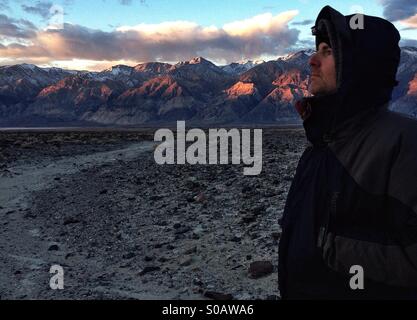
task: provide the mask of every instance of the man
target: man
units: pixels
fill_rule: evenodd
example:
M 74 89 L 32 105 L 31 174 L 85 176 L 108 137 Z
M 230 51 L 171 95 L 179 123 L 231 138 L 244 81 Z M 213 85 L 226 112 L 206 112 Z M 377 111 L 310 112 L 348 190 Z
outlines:
M 316 37 L 317 52 L 310 59 L 312 96 L 297 103 L 296 107 L 303 119 L 307 138 L 310 143 L 301 157 L 287 200 L 281 224 L 282 230 L 279 252 L 279 286 L 282 299 L 417 299 L 417 120 L 389 111 L 388 106 L 393 89 L 397 85 L 396 74 L 400 58 L 399 33 L 391 23 L 383 19 L 364 15 L 363 29 L 351 28 L 353 16 L 344 16 L 327 5 L 319 14 L 312 32 Z

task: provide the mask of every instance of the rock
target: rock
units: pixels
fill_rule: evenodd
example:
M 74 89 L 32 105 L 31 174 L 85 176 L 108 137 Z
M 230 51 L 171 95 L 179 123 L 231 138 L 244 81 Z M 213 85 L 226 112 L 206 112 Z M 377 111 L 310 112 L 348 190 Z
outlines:
M 109 193 L 108 192 L 108 190 L 106 189 L 102 189 L 104 190 L 101 190 L 99 194 L 101 195 Z
M 275 211 L 277 211 L 277 209 L 273 207 L 268 207 L 265 211 L 266 214 L 274 214 Z
M 258 215 L 262 214 L 265 210 L 265 207 L 263 206 L 258 206 L 253 208 L 252 207 L 251 211 L 253 215 Z
M 135 253 L 131 252 L 128 253 L 123 255 L 122 258 L 126 260 L 131 259 L 134 257 L 135 257 Z
M 185 185 L 186 187 L 192 190 L 196 189 L 200 187 L 200 183 L 198 182 L 196 177 L 191 177 L 186 180 Z
M 279 239 L 281 235 L 281 233 L 277 232 L 272 232 L 272 238 L 275 240 L 279 240 Z
M 63 224 L 66 225 L 72 224 L 76 224 L 82 222 L 78 219 L 73 217 L 70 217 L 65 219 Z
M 232 242 L 241 242 L 242 238 L 239 236 L 235 235 L 231 237 L 230 240 Z
M 250 223 L 256 221 L 256 215 L 251 214 L 247 214 L 243 216 L 242 217 L 241 219 L 243 223 Z
M 73 252 L 71 252 L 65 255 L 65 259 L 68 259 L 77 255 Z
M 257 279 L 268 275 L 272 273 L 274 268 L 271 262 L 269 261 L 256 261 L 252 263 L 251 263 L 248 270 L 249 276 L 250 278 Z
M 36 214 L 31 212 L 27 212 L 24 216 L 24 218 L 36 218 Z
M 158 249 L 161 248 L 163 248 L 161 247 L 167 243 L 158 243 L 154 245 L 154 248 Z
M 247 185 L 243 187 L 242 186 L 242 191 L 240 192 L 244 193 L 248 193 L 253 190 L 252 186 L 248 185 Z
M 183 259 L 182 261 L 180 261 L 179 265 L 183 267 L 185 266 L 189 266 L 195 261 L 191 258 L 187 258 Z
M 195 246 L 193 247 L 192 247 L 184 251 L 184 254 L 193 254 L 197 252 L 197 247 Z
M 244 266 L 240 265 L 237 265 L 233 267 L 232 266 L 231 270 L 236 270 Z
M 187 293 L 189 290 L 189 288 L 188 287 L 184 287 L 181 291 L 180 289 L 180 293 L 183 294 Z
M 174 232 L 176 235 L 183 234 L 192 230 L 191 229 L 189 226 L 183 226 L 178 228 L 177 228 L 175 232 Z
M 251 240 L 254 240 L 259 238 L 259 234 L 255 233 L 252 233 L 250 236 Z
M 207 201 L 207 199 L 204 193 L 202 193 L 198 194 L 198 195 L 194 197 L 194 200 L 199 203 L 203 203 Z
M 192 235 L 192 239 L 196 240 L 200 239 L 200 236 L 198 234 L 194 233 Z
M 233 296 L 232 294 L 228 294 L 212 291 L 205 291 L 203 296 L 209 299 L 216 300 L 233 300 Z
M 149 200 L 153 201 L 157 201 L 163 198 L 161 197 L 163 196 L 157 195 L 153 195 L 149 197 Z
M 154 258 L 150 256 L 145 256 L 144 259 L 144 261 L 149 262 L 153 260 L 154 260 Z
M 193 229 L 193 233 L 198 236 L 202 235 L 203 233 L 204 235 L 205 230 L 203 226 L 202 225 L 198 225 Z
M 53 244 L 49 246 L 48 251 L 57 251 L 59 250 L 59 246 L 57 244 Z
M 156 266 L 148 266 L 146 267 L 140 272 L 139 273 L 140 276 L 142 276 L 148 273 L 155 272 L 155 271 L 159 271 L 160 269 L 160 267 Z

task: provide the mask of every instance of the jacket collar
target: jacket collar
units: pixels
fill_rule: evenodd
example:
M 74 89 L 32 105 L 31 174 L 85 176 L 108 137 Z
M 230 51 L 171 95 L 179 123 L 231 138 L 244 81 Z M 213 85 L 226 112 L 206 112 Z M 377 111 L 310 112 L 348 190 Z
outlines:
M 307 138 L 314 146 L 325 146 L 332 142 L 348 137 L 355 133 L 359 127 L 367 123 L 380 109 L 385 110 L 388 108 L 388 101 L 381 101 L 372 104 L 368 101 L 354 101 L 347 99 L 343 99 L 340 94 L 336 93 L 328 95 L 313 97 L 308 97 L 296 102 L 295 108 L 304 121 L 303 124 Z

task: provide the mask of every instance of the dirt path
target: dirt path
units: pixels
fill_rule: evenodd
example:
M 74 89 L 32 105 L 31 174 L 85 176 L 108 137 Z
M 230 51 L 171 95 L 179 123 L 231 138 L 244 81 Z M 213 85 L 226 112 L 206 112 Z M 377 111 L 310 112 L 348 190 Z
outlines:
M 34 192 L 50 189 L 61 175 L 76 175 L 81 172 L 105 164 L 111 164 L 121 160 L 128 161 L 138 158 L 143 153 L 149 153 L 153 150 L 154 142 L 140 142 L 121 149 L 98 153 L 77 155 L 52 162 L 48 159 L 41 160 L 35 159 L 28 164 L 9 167 L 0 178 L 0 216 L 3 217 L 1 224 L 0 243 L 1 258 L 0 263 L 0 298 L 25 298 L 34 299 L 42 296 L 41 292 L 49 289 L 49 269 L 53 264 L 60 263 L 65 264 L 65 250 L 54 252 L 53 247 L 54 243 L 43 236 L 41 230 L 44 226 L 42 219 L 37 219 L 32 210 L 32 196 Z

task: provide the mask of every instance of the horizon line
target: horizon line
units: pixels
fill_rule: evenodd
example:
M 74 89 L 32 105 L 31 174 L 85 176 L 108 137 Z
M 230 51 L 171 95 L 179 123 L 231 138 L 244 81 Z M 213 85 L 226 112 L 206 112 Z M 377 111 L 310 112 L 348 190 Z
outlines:
M 109 66 L 111 67 L 104 68 L 99 71 L 95 70 L 83 69 L 70 68 L 65 66 L 61 67 L 50 65 L 44 64 L 26 63 L 26 62 L 11 64 L 0 64 L 0 68 L 4 68 L 9 67 L 26 65 L 30 66 L 34 66 L 41 69 L 58 69 L 66 71 L 85 72 L 96 73 L 100 73 L 105 71 L 110 70 L 115 67 L 122 66 L 132 68 L 142 65 L 152 63 L 167 64 L 173 66 L 177 65 L 181 63 L 189 62 L 195 59 L 201 58 L 207 61 L 220 68 L 228 66 L 232 64 L 244 64 L 250 62 L 264 61 L 260 64 L 272 61 L 276 61 L 280 59 L 300 52 L 311 51 L 317 51 L 312 48 L 304 48 L 283 55 L 279 55 L 275 58 L 270 60 L 256 59 L 244 59 L 226 64 L 219 64 L 212 61 L 208 58 L 201 56 L 196 56 L 188 60 L 182 60 L 175 62 L 148 61 L 144 62 L 135 63 L 131 65 L 127 64 L 116 64 Z M 417 49 L 417 47 L 413 46 L 400 46 L 400 49 L 411 48 Z

